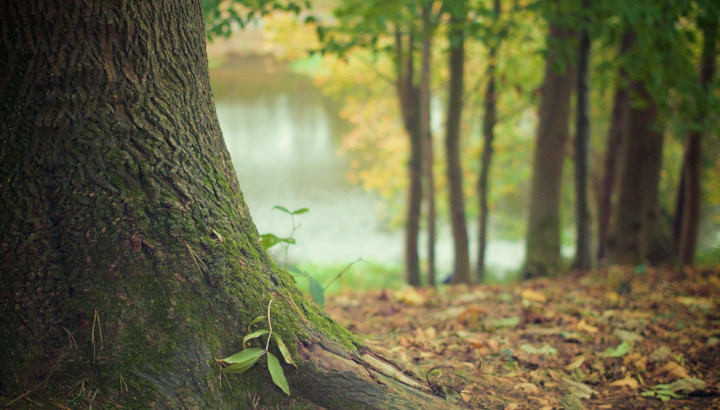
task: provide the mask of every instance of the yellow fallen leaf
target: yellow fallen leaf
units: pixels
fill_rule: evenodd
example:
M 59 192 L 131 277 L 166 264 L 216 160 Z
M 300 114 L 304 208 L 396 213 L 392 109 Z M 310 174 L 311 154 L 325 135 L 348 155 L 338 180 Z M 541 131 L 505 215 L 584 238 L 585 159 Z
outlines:
M 580 367 L 584 362 L 585 361 L 585 357 L 583 356 L 579 356 L 572 362 L 566 366 L 565 367 L 566 371 L 571 371 L 576 369 Z
M 537 385 L 536 385 L 532 383 L 521 383 L 514 386 L 515 391 L 516 390 L 521 390 L 527 393 L 532 393 L 532 394 L 541 392 L 540 391 L 540 390 Z
M 662 374 L 667 374 L 674 377 L 676 379 L 687 379 L 691 377 L 686 369 L 680 365 L 675 362 L 667 362 L 662 368 L 657 371 Z
M 577 325 L 577 328 L 588 333 L 597 333 L 599 329 L 597 327 L 587 324 L 583 318 Z
M 460 393 L 461 398 L 466 402 L 468 402 L 471 400 L 472 396 L 470 391 L 466 390 L 462 390 Z
M 410 306 L 421 306 L 425 304 L 426 298 L 416 291 L 415 288 L 410 287 L 399 290 L 394 294 L 397 300 L 406 304 Z
M 522 299 L 540 303 L 544 303 L 548 300 L 547 299 L 545 295 L 539 292 L 535 291 L 531 289 L 526 289 L 522 290 L 521 295 Z
M 514 403 L 510 403 L 505 406 L 505 410 L 515 410 L 519 408 L 518 404 Z
M 632 389 L 639 389 L 639 382 L 634 378 L 628 375 L 623 379 L 617 380 L 609 384 L 612 386 L 618 387 L 621 386 L 626 386 Z

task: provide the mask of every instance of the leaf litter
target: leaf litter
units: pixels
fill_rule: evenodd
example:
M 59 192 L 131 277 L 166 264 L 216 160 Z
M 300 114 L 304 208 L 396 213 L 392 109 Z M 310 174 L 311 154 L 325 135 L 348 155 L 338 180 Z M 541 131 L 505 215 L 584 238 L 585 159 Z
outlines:
M 358 292 L 348 291 L 328 296 L 325 308 L 332 317 L 363 338 L 374 351 L 427 380 L 433 389 L 462 407 L 495 409 L 674 408 L 720 408 L 720 268 L 687 270 L 682 275 L 673 270 L 649 268 L 640 272 L 631 267 L 611 267 L 582 276 L 574 274 L 560 279 L 539 279 L 516 284 L 472 286 L 459 285 L 430 288 Z

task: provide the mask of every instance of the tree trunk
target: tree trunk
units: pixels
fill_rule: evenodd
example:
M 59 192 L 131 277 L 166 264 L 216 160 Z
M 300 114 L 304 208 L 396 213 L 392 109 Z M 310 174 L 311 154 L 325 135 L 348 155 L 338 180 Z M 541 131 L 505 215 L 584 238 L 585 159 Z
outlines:
M 408 165 L 409 179 L 405 233 L 405 261 L 406 281 L 412 286 L 421 286 L 420 273 L 418 243 L 420 224 L 422 197 L 422 179 L 423 171 L 422 148 L 423 144 L 420 125 L 419 88 L 413 83 L 414 71 L 414 48 L 412 35 L 407 36 L 408 49 L 404 52 L 403 41 L 405 36 L 397 30 L 395 37 L 396 41 L 396 63 L 397 91 L 402 113 L 404 126 L 409 138 L 410 146 L 410 156 Z
M 478 254 L 478 260 L 476 270 L 476 280 L 481 283 L 485 280 L 485 258 L 487 237 L 489 174 L 493 150 L 494 128 L 497 121 L 496 86 L 496 77 L 495 79 L 497 52 L 501 41 L 498 37 L 490 42 L 489 53 L 489 59 L 487 73 L 488 81 L 485 94 L 485 108 L 483 120 L 483 149 L 480 161 L 481 165 L 478 181 L 479 213 Z M 494 12 L 494 23 L 498 23 L 501 10 L 500 0 L 494 0 L 493 4 Z
M 454 243 L 454 272 L 452 278 L 452 283 L 470 283 L 469 254 L 467 228 L 464 207 L 463 182 L 462 169 L 460 155 L 460 135 L 464 82 L 464 25 L 466 13 L 465 0 L 459 0 L 454 3 L 451 11 L 449 37 L 450 46 L 449 61 L 449 100 L 446 129 L 446 157 L 450 212 Z
M 642 100 L 630 108 L 627 117 L 627 132 L 621 154 L 621 167 L 618 192 L 618 201 L 611 236 L 608 243 L 608 259 L 613 264 L 639 264 L 646 262 L 650 248 L 648 241 L 656 235 L 648 224 L 657 224 L 658 196 L 657 191 L 662 153 L 662 132 L 658 131 L 656 126 L 657 106 L 648 94 L 643 83 L 635 80 L 630 87 L 630 92 Z
M 573 70 L 568 61 L 563 61 L 560 52 L 562 45 L 570 36 L 570 32 L 551 23 L 548 36 L 548 52 L 546 60 L 545 76 L 541 91 L 538 131 L 534 156 L 528 227 L 526 245 L 525 277 L 530 278 L 555 273 L 561 268 L 560 241 L 560 218 L 559 211 L 562 177 L 562 169 L 568 133 L 568 125 L 573 78 Z M 558 66 L 565 67 L 558 71 Z
M 590 136 L 589 78 L 589 66 L 591 42 L 587 28 L 583 27 L 579 34 L 577 81 L 576 133 L 575 142 L 575 173 L 576 207 L 576 253 L 572 268 L 582 270 L 589 270 L 592 266 L 591 248 L 590 217 L 588 208 L 587 187 L 587 179 L 589 156 L 588 147 Z M 589 0 L 583 0 L 582 5 L 583 13 L 590 9 Z M 584 18 L 583 25 L 587 25 L 588 21 Z
M 618 76 L 611 119 L 611 125 L 607 141 L 604 166 L 604 172 L 598 208 L 598 247 L 597 256 L 598 260 L 602 260 L 606 257 L 607 245 L 613 206 L 613 194 L 615 190 L 618 170 L 618 156 L 626 131 L 627 121 L 626 117 L 629 109 L 629 96 L 626 88 L 627 74 L 622 67 L 618 71 Z M 622 41 L 619 54 L 623 56 L 629 48 L 631 40 L 630 35 L 624 35 Z
M 688 134 L 684 156 L 683 175 L 681 189 L 684 188 L 682 212 L 679 246 L 679 262 L 683 265 L 694 265 L 702 202 L 701 173 L 702 152 L 701 145 L 702 133 L 698 130 L 693 130 Z M 699 24 L 703 31 L 704 42 L 700 66 L 700 82 L 703 92 L 699 105 L 699 120 L 705 117 L 708 105 L 706 101 L 712 84 L 715 69 L 716 45 L 718 30 L 718 18 L 717 13 L 713 13 L 711 7 L 707 16 L 703 16 Z
M 432 27 L 430 20 L 433 0 L 424 0 L 422 4 L 422 21 L 423 33 L 419 97 L 420 123 L 420 134 L 423 141 L 423 149 L 425 188 L 425 195 L 427 207 L 427 230 L 428 234 L 427 243 L 428 285 L 436 286 L 435 258 L 436 224 L 435 183 L 433 166 L 434 162 L 434 147 L 431 126 L 430 103 L 431 97 L 430 86 Z
M 294 398 L 330 408 L 428 408 L 445 405 L 416 380 L 396 374 L 300 293 L 287 273 L 276 268 L 258 242 L 258 235 L 242 197 L 218 124 L 209 85 L 201 2 L 171 0 L 148 2 L 0 2 L 0 158 L 0 243 L 2 267 L 0 278 L 0 400 L 15 398 L 28 391 L 28 398 L 45 405 L 147 408 L 249 408 L 256 396 L 268 407 L 289 402 L 260 365 L 224 384 L 215 359 L 240 351 L 247 324 L 266 311 L 272 296 L 272 329 L 287 342 L 300 367 L 286 370 Z

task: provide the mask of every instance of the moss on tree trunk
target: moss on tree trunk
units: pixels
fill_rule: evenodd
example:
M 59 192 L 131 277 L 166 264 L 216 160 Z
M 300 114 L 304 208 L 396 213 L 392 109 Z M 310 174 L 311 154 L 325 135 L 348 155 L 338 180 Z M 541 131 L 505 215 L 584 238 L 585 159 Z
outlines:
M 263 404 L 310 402 L 333 408 L 413 407 L 419 403 L 445 406 L 416 381 L 394 374 L 364 351 L 359 341 L 304 298 L 289 275 L 276 268 L 259 244 L 257 232 L 245 205 L 217 121 L 209 85 L 201 2 L 168 0 L 148 2 L 3 2 L 0 6 L 0 119 L 0 245 L 2 261 L 0 284 L 0 405 L 21 396 L 48 405 L 54 402 L 75 406 L 120 404 L 132 408 L 247 408 L 257 396 Z M 273 296 L 273 329 L 284 338 L 299 362 L 299 369 L 285 369 L 294 395 L 289 399 L 271 383 L 269 375 L 261 366 L 240 376 L 222 377 L 215 359 L 239 351 L 248 322 L 264 312 Z M 356 394 L 342 396 L 333 382 L 340 377 Z

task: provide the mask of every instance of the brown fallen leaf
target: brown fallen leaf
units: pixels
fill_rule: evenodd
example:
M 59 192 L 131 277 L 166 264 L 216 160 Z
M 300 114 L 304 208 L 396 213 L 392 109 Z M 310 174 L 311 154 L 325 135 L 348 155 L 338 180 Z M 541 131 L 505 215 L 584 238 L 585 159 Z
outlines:
M 671 376 L 674 380 L 681 379 L 686 379 L 691 377 L 686 369 L 677 363 L 675 362 L 667 362 L 664 366 L 656 371 L 656 375 L 666 375 Z

